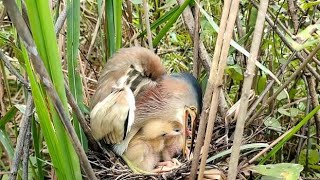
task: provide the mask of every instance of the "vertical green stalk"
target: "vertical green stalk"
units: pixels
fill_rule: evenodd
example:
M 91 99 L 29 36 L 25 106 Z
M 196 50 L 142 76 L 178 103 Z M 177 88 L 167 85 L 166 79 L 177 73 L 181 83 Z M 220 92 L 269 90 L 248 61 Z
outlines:
M 80 30 L 80 0 L 68 0 L 67 3 L 67 52 L 68 72 L 69 84 L 71 92 L 75 98 L 76 101 L 80 108 L 83 107 L 83 97 L 82 84 L 80 74 L 80 63 L 77 62 L 79 44 Z M 78 120 L 73 113 L 73 123 L 75 130 L 82 145 L 87 150 L 87 140 Z
M 164 36 L 170 29 L 174 23 L 175 23 L 178 18 L 182 13 L 187 6 L 193 1 L 191 0 L 185 0 L 184 2 L 172 16 L 167 23 L 160 31 L 156 37 L 154 38 L 153 43 L 153 47 L 156 47 L 160 41 Z
M 46 95 L 44 90 L 40 88 L 35 77 L 32 84 L 33 94 L 36 94 L 40 97 L 34 97 L 37 112 L 43 111 L 41 117 L 39 114 L 40 125 L 46 141 L 47 142 L 50 155 L 59 179 L 82 179 L 81 174 L 79 160 L 75 151 L 72 145 L 71 140 L 66 131 L 61 121 L 50 100 Z M 67 100 L 64 88 L 64 79 L 62 71 L 61 58 L 58 49 L 51 13 L 49 6 L 48 1 L 28 0 L 26 2 L 31 29 L 38 51 L 52 80 L 54 86 L 63 104 L 66 111 L 68 111 L 67 104 Z M 33 71 L 31 65 L 29 65 L 28 76 L 32 76 Z
M 43 169 L 42 168 L 43 164 L 41 151 L 42 147 L 42 140 L 43 142 L 40 131 L 39 132 L 40 128 L 41 127 L 37 126 L 37 121 L 36 123 L 35 118 L 33 118 L 32 123 L 32 136 L 34 148 L 36 158 L 36 162 L 38 171 L 38 179 L 44 179 Z
M 106 32 L 107 46 L 106 44 L 107 50 L 107 58 L 111 57 L 115 51 L 115 35 L 114 26 L 115 28 L 114 21 L 114 15 L 113 0 L 106 0 L 105 6 L 106 24 Z
M 283 146 L 286 142 L 290 140 L 293 135 L 299 131 L 320 109 L 320 105 L 318 105 L 308 114 L 295 126 L 289 130 L 290 132 L 274 147 L 259 163 L 260 165 L 265 163 L 268 159 L 276 154 Z
M 122 23 L 121 25 L 122 19 L 122 0 L 113 0 L 114 9 L 114 13 L 115 31 L 115 50 L 119 50 L 117 49 L 121 48 L 122 40 Z
M 108 58 L 113 55 L 114 52 L 120 48 L 121 48 L 122 40 L 122 26 L 121 22 L 122 12 L 122 0 L 106 0 L 105 6 L 106 22 L 106 32 L 107 52 L 107 58 Z

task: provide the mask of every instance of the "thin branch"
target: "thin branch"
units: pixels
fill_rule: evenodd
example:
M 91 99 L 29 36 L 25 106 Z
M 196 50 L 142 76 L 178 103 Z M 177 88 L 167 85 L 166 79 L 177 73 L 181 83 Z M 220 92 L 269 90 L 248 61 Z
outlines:
M 253 104 L 247 114 L 247 118 L 248 116 L 249 118 L 256 109 L 261 101 L 264 99 L 265 95 L 267 95 L 270 90 L 275 82 L 275 81 L 273 78 L 267 85 L 265 89 L 263 91 L 259 96 L 258 98 Z M 288 59 L 285 64 L 283 64 L 279 70 L 276 75 L 277 78 L 280 79 L 279 77 L 283 76 L 285 74 L 283 73 L 285 69 L 289 64 L 294 57 L 296 56 L 296 52 L 294 52 Z
M 89 60 L 91 55 L 91 52 L 94 46 L 94 44 L 96 40 L 98 33 L 99 27 L 100 29 L 101 21 L 102 17 L 105 11 L 102 11 L 100 15 L 98 17 L 96 25 L 94 29 L 94 30 L 90 44 L 86 57 L 87 60 Z M 103 0 L 102 5 L 101 7 L 105 7 L 105 0 Z
M 85 153 L 77 136 L 69 118 L 57 93 L 55 90 L 51 80 L 40 57 L 32 38 L 30 32 L 26 28 L 26 23 L 22 18 L 15 1 L 7 0 L 3 0 L 3 3 L 6 8 L 9 15 L 27 49 L 30 55 L 33 66 L 38 75 L 40 80 L 46 89 L 49 95 L 53 102 L 55 108 L 66 129 L 70 136 L 72 140 L 73 145 L 79 157 L 81 166 L 84 171 L 89 179 L 96 179 L 96 178 L 89 162 Z
M 256 119 L 259 114 L 267 107 L 269 103 L 275 99 L 281 91 L 285 88 L 293 81 L 295 77 L 301 74 L 301 72 L 307 65 L 312 59 L 312 57 L 316 54 L 319 49 L 320 51 L 320 43 L 318 46 L 313 49 L 313 50 L 305 60 L 294 72 L 287 80 L 287 81 L 280 86 L 274 94 L 270 97 L 269 98 L 258 110 L 253 116 L 251 116 L 247 123 L 247 124 L 251 124 L 254 119 Z
M 61 30 L 65 22 L 67 14 L 67 8 L 64 8 L 63 11 L 62 11 L 57 19 L 56 23 L 55 24 L 54 30 L 55 30 L 56 35 L 59 34 L 59 33 Z
M 295 52 L 296 51 L 287 40 L 285 36 L 282 32 L 275 24 L 269 16 L 268 14 L 266 17 L 266 19 L 269 25 L 273 28 L 280 38 L 289 49 L 293 52 Z M 310 64 L 307 64 L 306 66 L 309 71 L 316 77 L 319 82 L 320 80 L 320 76 L 313 68 Z M 297 53 L 297 56 L 300 61 L 303 62 L 305 61 L 304 57 L 300 54 L 302 53 Z M 250 0 L 253 5 L 257 8 L 258 8 L 258 4 L 253 0 Z M 319 61 L 314 57 L 311 58 L 317 63 Z M 275 21 L 279 24 L 283 24 L 278 20 Z
M 75 102 L 73 95 L 70 92 L 69 88 L 66 83 L 65 86 L 65 90 L 67 94 L 68 102 L 72 108 L 76 115 L 83 129 L 85 134 L 89 141 L 89 142 L 94 150 L 100 150 L 104 151 L 105 149 L 102 147 L 100 145 L 93 137 L 91 133 L 90 127 L 88 126 L 83 114 L 79 107 Z M 4 61 L 5 65 L 11 73 L 17 77 L 18 81 L 19 81 L 26 87 L 24 88 L 30 89 L 30 85 L 29 82 L 26 81 L 19 72 L 15 69 L 10 61 L 10 57 L 6 56 L 2 51 L 0 48 L 0 59 L 2 59 Z M 62 16 L 63 16 L 61 13 L 58 19 Z M 56 31 L 56 34 L 60 33 L 58 32 L 60 31 Z M 56 24 L 55 27 L 60 26 Z
M 193 59 L 193 73 L 194 77 L 198 78 L 199 74 L 199 42 L 199 13 L 199 6 L 196 5 L 195 8 L 195 14 L 194 12 L 195 19 L 193 41 L 194 42 Z M 200 0 L 196 0 L 196 3 L 200 4 Z
M 222 18 L 228 18 L 220 21 L 226 20 L 226 23 L 221 25 L 218 36 L 222 36 L 223 40 L 223 45 L 221 51 L 219 47 L 215 47 L 214 57 L 212 67 L 213 70 L 218 65 L 217 73 L 211 73 L 210 77 L 214 79 L 208 79 L 213 81 L 213 87 L 212 85 L 213 93 L 210 110 L 208 122 L 206 130 L 206 134 L 203 149 L 201 160 L 200 169 L 198 179 L 202 178 L 205 170 L 206 161 L 212 136 L 214 124 L 216 117 L 218 105 L 219 94 L 221 90 L 223 83 L 223 77 L 225 69 L 227 62 L 227 58 L 231 40 L 233 33 L 235 23 L 238 12 L 240 0 L 233 0 L 231 4 L 225 1 L 225 4 L 227 11 L 223 10 Z M 222 53 L 215 53 L 220 51 Z M 225 32 L 222 31 L 225 29 Z
M 228 175 L 228 180 L 235 180 L 237 176 L 238 172 L 238 165 L 240 152 L 240 148 L 242 140 L 246 118 L 249 101 L 250 92 L 254 76 L 255 76 L 255 62 L 257 59 L 260 47 L 262 37 L 263 33 L 264 23 L 269 1 L 267 0 L 261 0 L 260 3 L 256 24 L 251 47 L 250 51 L 250 55 L 247 64 L 247 68 L 244 74 L 244 79 L 241 97 L 236 126 L 234 139 L 232 149 L 231 158 L 230 156 Z
M 22 171 L 22 179 L 23 179 L 27 180 L 28 178 L 28 168 L 29 156 L 29 152 L 31 136 L 31 125 L 30 121 L 29 121 L 25 137 L 23 150 L 23 154 Z
M 316 87 L 315 78 L 310 75 L 309 74 L 306 78 L 309 88 L 311 99 L 312 108 L 310 109 L 313 109 L 319 105 L 318 96 L 316 91 Z M 320 131 L 320 112 L 317 112 L 314 117 L 316 128 L 316 134 L 318 139 L 317 141 L 319 145 Z
M 149 12 L 148 2 L 147 0 L 143 0 L 143 5 L 145 16 L 145 22 L 147 33 L 147 37 L 148 41 L 149 49 L 153 51 L 152 36 L 151 30 L 150 27 Z
M 85 118 L 75 100 L 68 86 L 65 83 L 65 89 L 68 101 L 72 109 L 77 117 L 80 124 L 91 146 L 94 150 L 98 150 L 100 149 L 104 151 L 104 147 L 103 149 L 100 144 L 95 140 L 91 132 L 91 130 L 89 126 L 87 124 Z
M 202 41 L 200 39 L 199 44 L 199 56 L 201 60 L 203 66 L 207 73 L 208 72 L 209 74 L 210 70 L 211 58 L 208 53 Z M 191 37 L 194 38 L 193 36 L 194 34 L 194 26 L 195 20 L 194 22 L 194 17 L 192 14 L 191 10 L 189 6 L 187 6 L 183 12 L 182 14 L 183 18 L 188 30 Z M 184 1 L 185 0 L 177 0 L 177 2 L 181 5 Z
M 275 140 L 267 147 L 262 150 L 256 155 L 247 162 L 249 163 L 247 163 L 242 167 L 245 167 L 252 163 L 257 159 L 264 154 L 270 149 L 280 142 L 284 137 L 292 131 L 292 129 L 290 129 L 280 136 Z
M 10 180 L 15 180 L 17 175 L 17 173 L 19 166 L 21 158 L 23 146 L 25 142 L 24 141 L 26 140 L 26 136 L 30 122 L 30 119 L 33 113 L 34 105 L 32 97 L 30 93 L 28 96 L 25 113 L 22 120 L 20 127 L 20 131 L 18 136 L 15 150 L 13 159 L 12 160 L 11 169 L 11 173 L 9 177 Z
M 295 1 L 293 0 L 288 0 L 288 7 L 289 13 L 291 17 L 292 23 L 293 21 L 294 33 L 292 34 L 296 34 L 298 32 L 299 28 L 299 23 L 298 19 L 297 10 L 295 6 Z
M 16 76 L 17 80 L 23 84 L 27 89 L 30 89 L 30 86 L 28 81 L 23 78 L 23 77 L 13 66 L 10 61 L 9 57 L 4 54 L 2 50 L 0 50 L 0 59 L 2 59 L 5 65 L 10 72 L 11 73 Z
M 208 82 L 204 96 L 203 101 L 204 101 L 204 105 L 201 113 L 199 126 L 198 131 L 194 153 L 194 155 L 192 161 L 191 171 L 190 178 L 192 180 L 196 179 L 197 172 L 200 156 L 201 151 L 204 141 L 205 134 L 206 130 L 206 126 L 208 121 L 208 117 L 210 110 L 210 105 L 212 101 L 212 98 L 214 90 L 213 86 L 214 80 L 217 74 L 218 60 L 219 62 L 220 54 L 223 43 L 223 39 L 227 23 L 227 20 L 230 8 L 231 2 L 230 0 L 226 0 L 224 3 L 221 20 L 220 25 L 220 31 L 219 31 L 215 47 L 213 59 L 210 71 Z M 190 13 L 189 11 L 190 16 L 192 16 L 190 9 L 189 8 Z M 203 178 L 199 174 L 198 178 Z M 188 18 L 185 18 L 185 22 L 187 22 L 186 19 Z M 189 29 L 192 29 L 190 25 Z M 201 46 L 201 41 L 200 43 L 200 48 Z M 209 59 L 208 62 L 210 62 Z M 186 12 L 187 8 L 185 11 Z

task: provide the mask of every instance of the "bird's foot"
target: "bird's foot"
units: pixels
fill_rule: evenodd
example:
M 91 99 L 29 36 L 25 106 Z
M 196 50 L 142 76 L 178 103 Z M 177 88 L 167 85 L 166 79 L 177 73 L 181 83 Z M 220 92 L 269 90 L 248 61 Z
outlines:
M 173 160 L 168 161 L 160 162 L 157 164 L 157 168 L 152 171 L 156 173 L 168 172 L 181 166 L 181 163 L 175 158 L 171 159 Z

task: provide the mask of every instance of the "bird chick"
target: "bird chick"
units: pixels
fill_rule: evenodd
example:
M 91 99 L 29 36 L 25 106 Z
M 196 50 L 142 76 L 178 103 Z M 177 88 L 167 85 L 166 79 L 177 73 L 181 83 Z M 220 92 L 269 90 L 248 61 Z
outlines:
M 169 159 L 173 152 L 171 148 L 173 144 L 165 144 L 169 142 L 175 142 L 176 138 L 182 135 L 182 126 L 179 122 L 175 121 L 168 122 L 168 121 L 153 120 L 146 123 L 135 136 L 131 140 L 125 153 L 126 158 L 139 168 L 145 171 L 152 172 L 157 165 L 163 157 L 163 152 L 165 152 L 166 159 Z
M 161 161 L 171 161 L 173 157 L 174 157 L 181 153 L 181 152 L 183 148 L 184 142 L 184 137 L 183 139 L 184 134 L 182 132 L 180 135 L 169 137 L 166 138 L 164 143 L 165 145 L 161 154 Z

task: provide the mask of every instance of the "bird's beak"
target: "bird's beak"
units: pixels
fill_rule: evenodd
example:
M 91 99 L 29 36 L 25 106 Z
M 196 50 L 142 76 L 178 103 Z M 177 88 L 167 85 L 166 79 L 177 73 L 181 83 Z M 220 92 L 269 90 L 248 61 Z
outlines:
M 191 137 L 191 139 L 193 139 L 192 137 L 193 133 L 191 132 L 194 132 L 194 127 L 195 129 L 194 123 L 196 119 L 197 115 L 197 109 L 194 107 L 186 107 L 185 110 L 184 127 L 183 142 L 183 153 L 184 157 L 189 157 L 190 153 L 188 155 L 187 148 L 187 141 L 188 137 Z M 189 124 L 191 124 L 190 127 L 189 129 Z

